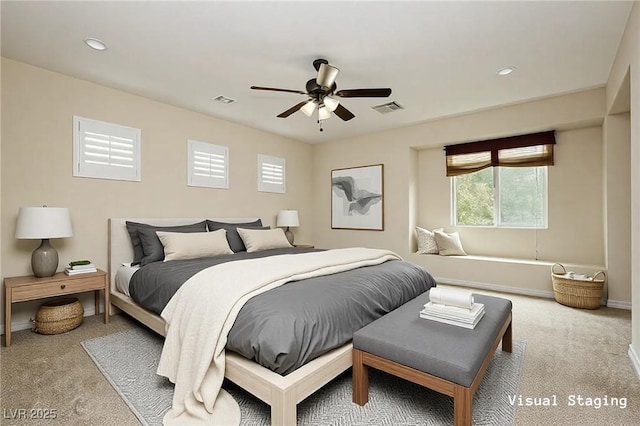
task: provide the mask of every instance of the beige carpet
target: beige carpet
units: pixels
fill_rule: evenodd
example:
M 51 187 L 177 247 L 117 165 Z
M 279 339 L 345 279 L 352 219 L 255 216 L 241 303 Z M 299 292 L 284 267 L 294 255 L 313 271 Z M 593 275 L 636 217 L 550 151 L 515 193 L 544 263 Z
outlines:
M 515 425 L 636 425 L 640 416 L 640 382 L 633 369 L 627 354 L 631 330 L 629 311 L 607 308 L 592 311 L 567 308 L 551 300 L 477 291 L 509 298 L 513 301 L 514 339 L 528 341 L 519 392 L 526 404 L 525 398 L 555 398 L 557 406 L 546 407 L 532 406 L 517 406 L 515 418 Z M 80 345 L 81 341 L 139 326 L 135 322 L 122 315 L 115 315 L 109 325 L 102 324 L 101 317 L 90 317 L 77 329 L 65 334 L 52 336 L 39 335 L 25 330 L 14 334 L 11 348 L 1 348 L 1 386 L 0 403 L 2 410 L 1 425 L 38 425 L 53 424 L 76 425 L 139 425 L 138 421 L 119 397 Z M 57 421 L 30 419 L 31 409 L 55 410 Z M 604 406 L 605 400 L 610 402 L 612 398 L 626 398 L 626 406 Z M 578 406 L 578 395 L 594 404 L 600 402 L 601 406 Z M 20 410 L 24 408 L 27 419 L 12 419 Z M 576 405 L 568 406 L 574 400 Z

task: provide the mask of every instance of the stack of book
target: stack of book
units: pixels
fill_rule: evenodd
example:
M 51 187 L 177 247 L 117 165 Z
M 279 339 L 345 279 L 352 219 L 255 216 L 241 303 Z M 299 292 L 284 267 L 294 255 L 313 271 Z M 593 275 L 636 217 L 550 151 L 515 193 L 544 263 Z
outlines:
M 87 260 L 80 260 L 78 261 L 74 261 L 70 262 L 68 267 L 64 269 L 67 275 L 74 275 L 88 273 L 97 272 L 97 269 L 94 264 Z
M 444 290 L 435 288 L 430 290 L 430 301 L 423 308 L 420 312 L 420 317 L 426 319 L 470 329 L 474 329 L 485 313 L 484 304 L 473 302 L 473 294 L 454 290 Z

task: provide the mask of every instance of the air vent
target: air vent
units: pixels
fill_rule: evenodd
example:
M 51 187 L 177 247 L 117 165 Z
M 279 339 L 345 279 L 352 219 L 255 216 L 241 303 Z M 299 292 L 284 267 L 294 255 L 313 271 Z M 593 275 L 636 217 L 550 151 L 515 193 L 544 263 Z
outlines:
M 234 102 L 235 102 L 235 100 L 222 95 L 220 95 L 218 96 L 213 98 L 214 101 L 217 101 L 226 104 L 230 104 Z
M 375 106 L 371 108 L 382 114 L 385 114 L 404 109 L 404 107 L 403 107 L 394 101 L 388 103 Z

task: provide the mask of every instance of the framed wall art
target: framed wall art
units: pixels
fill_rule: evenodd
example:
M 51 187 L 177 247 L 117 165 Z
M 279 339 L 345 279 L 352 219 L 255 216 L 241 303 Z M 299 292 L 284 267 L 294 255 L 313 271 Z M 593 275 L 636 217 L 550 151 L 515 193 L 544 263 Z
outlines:
M 383 164 L 364 166 L 332 170 L 331 175 L 332 182 L 331 187 L 332 193 L 331 204 L 332 216 L 331 221 L 332 229 L 384 230 L 383 185 Z

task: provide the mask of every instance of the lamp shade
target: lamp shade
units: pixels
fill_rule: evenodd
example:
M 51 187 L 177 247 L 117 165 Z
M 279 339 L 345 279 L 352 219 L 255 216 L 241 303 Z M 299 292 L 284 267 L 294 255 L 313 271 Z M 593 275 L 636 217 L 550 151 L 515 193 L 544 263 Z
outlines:
M 339 72 L 339 69 L 330 65 L 326 64 L 321 64 L 318 70 L 318 76 L 316 80 L 319 85 L 323 87 L 330 88 L 332 87 Z
M 323 105 L 322 104 L 319 108 L 318 113 L 318 119 L 321 120 L 325 120 L 331 117 L 331 112 Z
M 47 207 L 23 207 L 19 209 L 15 237 L 18 239 L 42 239 L 71 237 L 73 235 L 69 211 L 67 208 Z
M 281 227 L 298 227 L 299 223 L 298 210 L 280 210 L 277 215 L 277 221 L 276 226 Z
M 316 107 L 316 104 L 314 100 L 310 100 L 303 106 L 300 109 L 303 113 L 309 117 L 312 115 Z
M 330 112 L 334 112 L 337 108 L 339 104 L 339 101 L 329 96 L 325 96 L 323 99 L 323 103 L 324 103 L 326 109 Z

